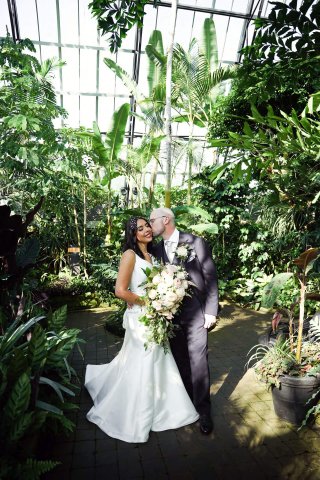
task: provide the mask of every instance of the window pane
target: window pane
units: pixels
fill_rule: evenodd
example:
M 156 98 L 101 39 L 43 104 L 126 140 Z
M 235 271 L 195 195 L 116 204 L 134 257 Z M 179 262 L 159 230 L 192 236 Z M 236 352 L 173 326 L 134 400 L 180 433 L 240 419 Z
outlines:
M 242 13 L 246 13 L 248 12 L 249 4 L 248 0 L 233 0 L 232 10 L 233 12 Z
M 98 124 L 101 131 L 106 131 L 108 124 L 109 118 L 111 118 L 114 110 L 114 98 L 112 97 L 99 97 L 98 102 Z
M 224 47 L 226 32 L 228 24 L 229 17 L 225 16 L 213 15 L 214 20 L 216 29 L 217 39 L 218 53 L 218 57 L 221 62 L 222 59 L 223 51 Z
M 144 50 L 146 45 L 148 44 L 151 33 L 157 28 L 156 25 L 156 21 L 157 9 L 150 5 L 146 5 L 145 8 L 146 14 L 144 18 L 143 32 L 142 37 L 142 50 Z
M 79 40 L 78 23 L 78 0 L 69 0 L 67 1 L 59 1 L 60 15 L 61 41 L 63 43 L 78 44 Z
M 80 49 L 80 91 L 85 92 L 96 92 L 96 84 L 97 66 L 96 51 L 89 49 Z
M 97 120 L 96 119 L 96 97 L 94 96 L 81 96 L 80 99 L 80 125 L 88 128 L 92 128 L 93 121 Z
M 78 92 L 79 90 L 79 50 L 76 48 L 70 48 L 62 47 L 62 58 L 67 64 L 62 68 L 63 84 L 63 91 Z
M 222 55 L 222 60 L 227 61 L 232 61 L 232 62 L 237 60 L 237 56 L 239 45 L 239 41 L 243 26 L 245 20 L 237 18 L 230 18 L 230 22 L 225 43 L 224 48 Z
M 110 53 L 106 51 L 100 51 L 99 66 L 99 92 L 103 93 L 107 93 L 113 95 L 115 90 L 115 75 L 112 71 L 104 62 L 104 58 L 110 58 L 116 62 L 116 55 Z
M 40 31 L 40 37 L 41 41 L 52 42 L 58 42 L 57 19 L 56 2 L 49 0 L 39 0 L 37 1 Z M 25 18 L 23 18 L 23 22 L 27 22 Z M 26 18 L 30 17 L 28 14 Z
M 98 40 L 97 23 L 95 19 L 91 16 L 91 12 L 88 7 L 88 0 L 79 0 L 80 8 L 80 44 L 85 45 L 98 46 Z M 106 39 L 106 37 L 103 38 Z
M 21 38 L 29 38 L 32 40 L 39 40 L 38 33 L 37 20 L 35 2 L 34 0 L 16 0 L 17 10 L 19 22 L 19 26 Z M 5 0 L 1 0 L 3 4 Z
M 194 12 L 186 10 L 178 10 L 176 26 L 175 38 L 175 42 L 180 44 L 186 50 L 187 50 L 191 39 L 194 35 L 192 29 L 194 18 Z M 170 10 L 168 9 L 167 13 L 170 14 Z M 163 32 L 164 37 L 165 36 Z

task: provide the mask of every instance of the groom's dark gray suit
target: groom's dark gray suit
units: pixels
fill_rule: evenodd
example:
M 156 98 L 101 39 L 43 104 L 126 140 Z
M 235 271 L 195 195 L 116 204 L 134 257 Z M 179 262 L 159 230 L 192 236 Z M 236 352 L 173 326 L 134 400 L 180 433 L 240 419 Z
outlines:
M 203 327 L 205 319 L 204 314 L 217 315 L 218 309 L 218 290 L 216 269 L 209 246 L 203 239 L 192 234 L 180 232 L 178 245 L 185 244 L 190 245 L 188 258 L 182 262 L 175 256 L 172 262 L 174 264 L 183 263 L 189 275 L 189 279 L 197 286 L 192 288 L 192 297 L 185 297 L 179 312 L 175 315 L 174 322 L 180 326 L 171 342 L 171 349 L 187 391 L 200 415 L 205 414 L 210 415 L 210 386 L 208 360 L 208 330 Z M 163 240 L 152 249 L 155 257 L 165 263 L 169 263 Z

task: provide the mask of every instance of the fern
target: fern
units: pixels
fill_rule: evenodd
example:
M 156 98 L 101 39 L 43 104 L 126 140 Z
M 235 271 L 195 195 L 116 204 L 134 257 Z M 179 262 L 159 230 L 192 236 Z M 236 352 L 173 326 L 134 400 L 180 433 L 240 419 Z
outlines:
M 25 480 L 36 480 L 40 479 L 41 475 L 50 471 L 62 462 L 53 461 L 49 460 L 43 461 L 28 458 L 25 463 L 19 466 L 19 474 L 18 478 Z

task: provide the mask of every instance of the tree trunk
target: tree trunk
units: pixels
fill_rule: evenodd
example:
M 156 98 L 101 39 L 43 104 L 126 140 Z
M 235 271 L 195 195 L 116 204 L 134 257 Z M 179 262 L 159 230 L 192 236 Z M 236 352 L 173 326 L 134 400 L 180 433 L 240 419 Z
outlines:
M 300 299 L 299 320 L 298 335 L 297 340 L 296 359 L 300 364 L 301 360 L 302 338 L 303 331 L 304 315 L 305 301 L 305 297 L 306 289 L 304 275 L 303 278 L 300 282 Z
M 165 206 L 170 209 L 171 203 L 171 172 L 172 168 L 171 153 L 172 138 L 171 119 L 171 95 L 172 73 L 172 67 L 173 49 L 177 12 L 178 0 L 172 0 L 171 13 L 171 23 L 169 33 L 169 43 L 167 55 L 166 91 L 165 123 L 166 143 L 166 176 L 165 199 Z
M 83 194 L 83 265 L 85 278 L 88 278 L 87 267 L 86 269 L 87 262 L 86 243 L 86 227 L 87 219 L 86 200 L 86 191 L 84 187 Z
M 148 204 L 150 208 L 152 207 L 152 203 L 153 199 L 154 189 L 156 181 L 158 169 L 158 161 L 155 157 L 154 160 L 154 164 L 150 177 L 149 196 L 148 200 Z

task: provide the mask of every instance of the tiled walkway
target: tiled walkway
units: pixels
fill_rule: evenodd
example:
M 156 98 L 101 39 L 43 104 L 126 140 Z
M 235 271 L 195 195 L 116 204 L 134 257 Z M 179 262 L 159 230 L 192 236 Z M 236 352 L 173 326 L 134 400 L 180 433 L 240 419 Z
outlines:
M 252 370 L 245 371 L 244 367 L 248 350 L 258 342 L 258 337 L 269 321 L 268 315 L 238 308 L 232 305 L 224 305 L 218 327 L 209 334 L 209 353 L 211 376 L 212 411 L 214 422 L 214 432 L 208 437 L 201 435 L 196 424 L 190 427 L 158 433 L 151 432 L 149 441 L 144 444 L 130 444 L 112 439 L 86 420 L 85 415 L 92 405 L 91 398 L 82 386 L 78 400 L 80 408 L 76 418 L 76 430 L 71 437 L 59 441 L 53 447 L 49 458 L 57 458 L 63 463 L 44 478 L 48 480 L 116 480 L 138 479 L 205 480 L 239 480 L 281 479 L 320 480 L 320 424 L 298 432 L 295 427 L 278 419 L 273 412 L 271 394 L 265 390 L 264 386 L 255 380 Z M 84 360 L 78 352 L 74 352 L 72 362 L 82 380 L 86 363 L 108 363 L 121 347 L 122 340 L 104 331 L 106 312 L 93 311 L 72 313 L 69 320 L 69 326 L 80 328 L 87 343 L 82 347 Z

